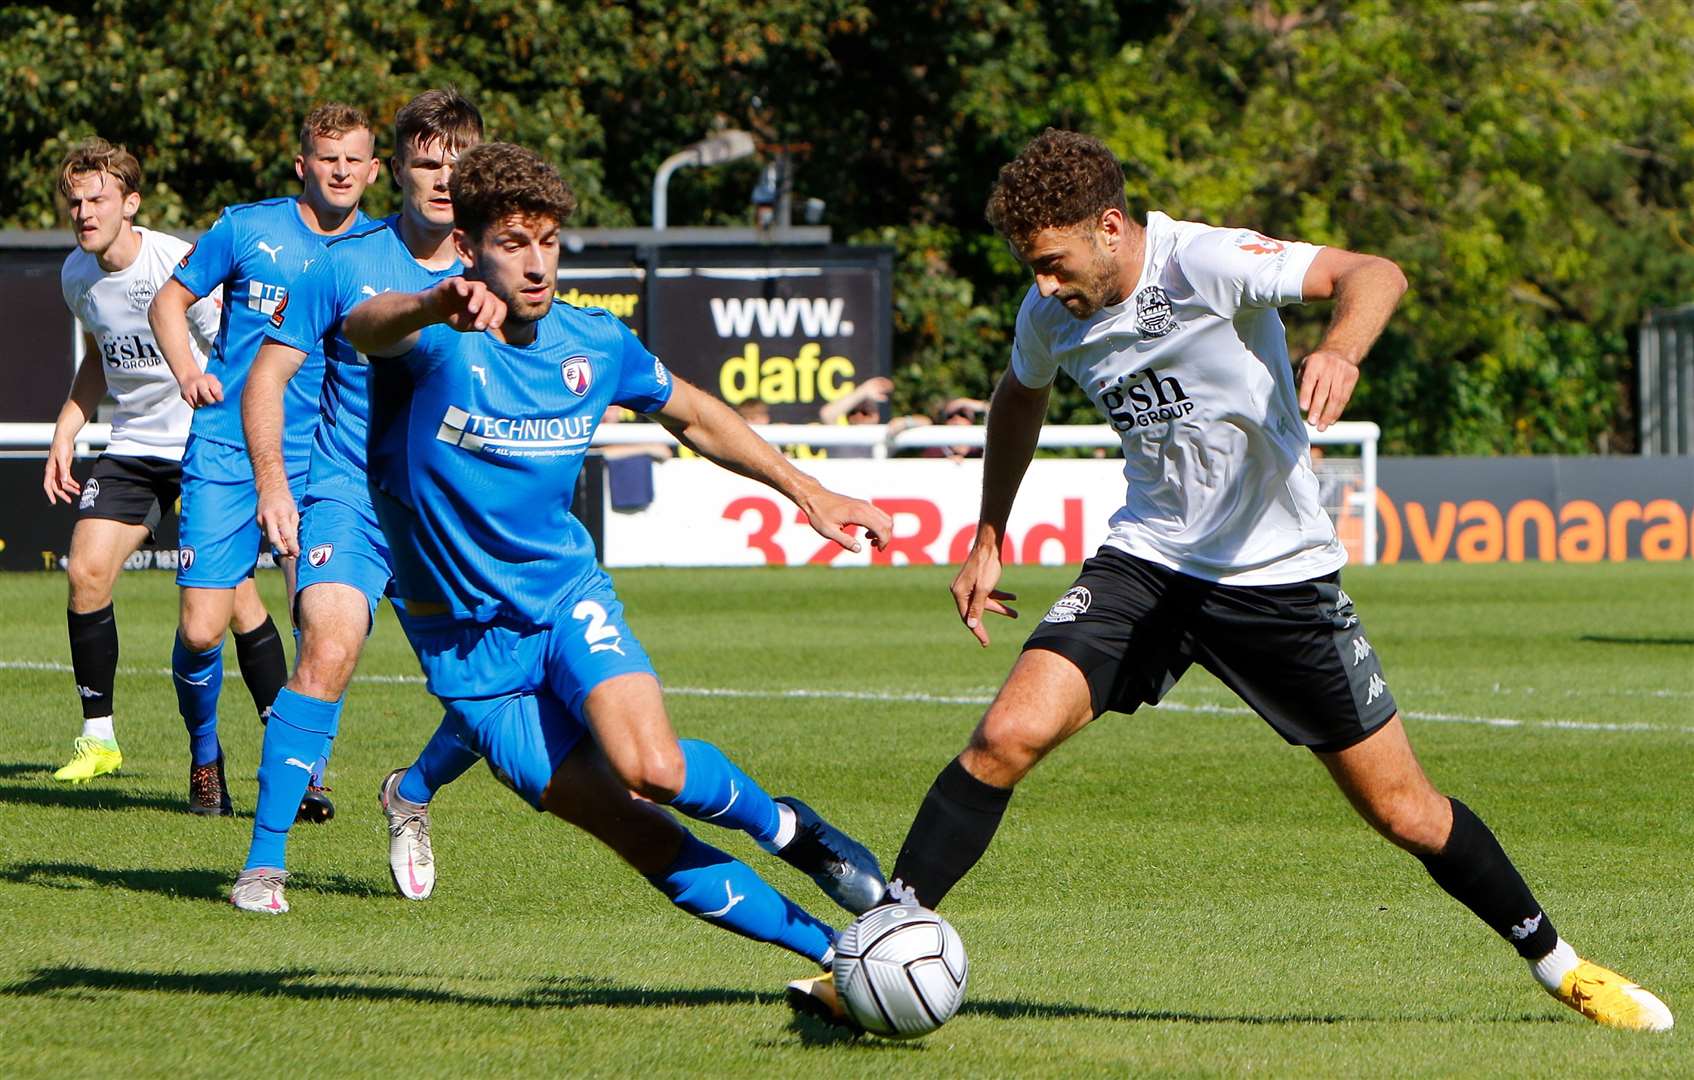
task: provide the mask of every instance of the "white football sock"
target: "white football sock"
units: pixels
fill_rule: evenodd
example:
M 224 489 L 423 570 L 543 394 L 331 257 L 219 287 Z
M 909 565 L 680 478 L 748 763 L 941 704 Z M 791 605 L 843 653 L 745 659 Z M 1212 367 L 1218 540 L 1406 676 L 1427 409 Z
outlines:
M 793 840 L 797 831 L 797 816 L 794 810 L 786 804 L 776 803 L 779 819 L 777 831 L 770 841 L 762 846 L 772 853 L 778 853 Z
M 1553 950 L 1538 960 L 1529 962 L 1535 978 L 1550 992 L 1558 991 L 1566 975 L 1580 963 L 1580 959 L 1573 949 L 1561 937 Z
M 85 718 L 81 734 L 85 737 L 89 737 L 107 741 L 115 741 L 113 717 L 109 715 L 103 717 Z

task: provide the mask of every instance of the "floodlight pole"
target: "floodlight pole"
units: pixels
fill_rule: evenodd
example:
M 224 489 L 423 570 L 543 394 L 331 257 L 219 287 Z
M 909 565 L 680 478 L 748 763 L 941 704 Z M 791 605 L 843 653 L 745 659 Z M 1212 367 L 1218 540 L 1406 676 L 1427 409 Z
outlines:
M 736 160 L 752 155 L 756 150 L 755 138 L 746 131 L 728 129 L 693 144 L 665 159 L 655 174 L 653 183 L 652 212 L 653 230 L 663 230 L 667 228 L 668 185 L 671 177 L 678 169 L 689 166 L 706 167 Z

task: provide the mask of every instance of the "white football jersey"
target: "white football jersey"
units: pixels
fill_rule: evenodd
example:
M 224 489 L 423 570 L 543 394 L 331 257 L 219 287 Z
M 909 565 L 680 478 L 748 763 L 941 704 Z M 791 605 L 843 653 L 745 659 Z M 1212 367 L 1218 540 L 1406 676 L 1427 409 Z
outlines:
M 181 460 L 192 416 L 149 325 L 147 314 L 152 300 L 191 245 L 180 238 L 137 226 L 142 246 L 132 265 L 114 273 L 105 273 L 94 256 L 79 249 L 69 254 L 62 268 L 61 283 L 65 304 L 95 341 L 100 355 L 84 357 L 84 362 L 102 362 L 108 391 L 115 403 L 108 454 Z M 197 364 L 203 369 L 220 324 L 221 289 L 196 302 L 189 310 L 190 338 Z
M 1107 421 L 1122 434 L 1127 490 L 1125 506 L 1113 516 L 1107 545 L 1198 578 L 1234 585 L 1267 585 L 1302 581 L 1335 571 L 1346 563 L 1346 553 L 1321 505 L 1278 306 L 1302 301 L 1303 279 L 1320 247 L 1274 240 L 1253 231 L 1177 221 L 1154 211 L 1147 217 L 1144 260 L 1136 290 L 1122 302 L 1079 320 L 1031 287 L 1017 317 L 1011 371 L 1027 388 L 1047 387 L 1061 369 L 1083 387 Z

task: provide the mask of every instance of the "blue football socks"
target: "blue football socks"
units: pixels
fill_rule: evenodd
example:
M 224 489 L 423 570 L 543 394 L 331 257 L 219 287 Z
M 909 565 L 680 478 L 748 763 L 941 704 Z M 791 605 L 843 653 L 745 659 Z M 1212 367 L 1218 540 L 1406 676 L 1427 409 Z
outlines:
M 696 820 L 742 831 L 761 843 L 767 843 L 776 837 L 781 821 L 777 805 L 767 793 L 713 745 L 699 740 L 679 739 L 685 762 L 684 788 L 668 805 Z
M 285 869 L 287 835 L 321 754 L 326 755 L 338 727 L 342 701 L 327 702 L 304 696 L 284 687 L 276 696 L 265 728 L 258 776 L 259 788 L 252 839 L 245 868 Z
M 171 666 L 180 712 L 189 735 L 192 764 L 205 765 L 216 761 L 220 755 L 217 727 L 217 705 L 223 679 L 222 642 L 205 652 L 191 652 L 177 636 L 174 640 Z
M 397 793 L 401 798 L 418 805 L 427 805 L 438 791 L 455 780 L 480 760 L 480 755 L 463 744 L 444 718 L 412 766 L 408 768 L 397 787 Z
M 688 834 L 670 868 L 647 879 L 682 910 L 752 940 L 777 944 L 822 965 L 833 945 L 834 931 L 774 889 L 745 864 Z

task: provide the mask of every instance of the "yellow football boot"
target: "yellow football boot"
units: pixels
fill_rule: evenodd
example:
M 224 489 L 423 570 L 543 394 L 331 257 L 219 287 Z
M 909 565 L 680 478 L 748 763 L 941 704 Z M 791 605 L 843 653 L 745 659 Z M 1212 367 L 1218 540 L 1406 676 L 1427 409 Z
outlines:
M 1629 1030 L 1657 1032 L 1670 1030 L 1674 1023 L 1672 1013 L 1662 1001 L 1650 992 L 1617 973 L 1582 959 L 1563 979 L 1558 989 L 1550 992 L 1554 997 L 1591 1020 L 1606 1026 Z
M 786 987 L 786 1002 L 793 1011 L 858 1034 L 864 1034 L 864 1028 L 848 1014 L 839 996 L 832 973 L 827 971 L 818 975 L 791 981 Z
M 73 756 L 69 762 L 54 773 L 54 779 L 62 782 L 79 783 L 86 782 L 97 776 L 118 772 L 124 760 L 116 742 L 80 735 L 73 743 Z

